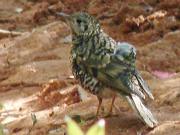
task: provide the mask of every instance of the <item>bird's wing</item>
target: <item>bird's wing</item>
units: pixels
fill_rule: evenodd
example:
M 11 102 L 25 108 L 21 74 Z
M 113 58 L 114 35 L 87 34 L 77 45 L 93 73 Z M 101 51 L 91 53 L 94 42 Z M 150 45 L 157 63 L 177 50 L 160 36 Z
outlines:
M 120 92 L 126 94 L 134 93 L 135 94 L 142 98 L 145 98 L 144 92 L 145 93 L 150 97 L 152 97 L 152 95 L 149 89 L 138 72 L 137 71 L 135 67 L 136 53 L 136 52 L 135 48 L 131 45 L 127 43 L 118 43 L 118 44 L 113 54 L 107 53 L 106 52 L 103 56 L 99 56 L 97 57 L 93 56 L 93 59 L 89 58 L 87 63 L 85 61 L 86 66 L 89 71 L 94 76 L 99 80 L 106 85 L 114 88 Z M 101 66 L 97 66 L 97 63 L 102 63 Z M 105 62 L 100 61 L 103 57 Z
M 126 62 L 126 65 L 129 65 L 129 67 L 133 76 L 131 80 L 135 86 L 133 87 L 138 87 L 140 88 L 135 88 L 141 90 L 145 93 L 152 99 L 154 99 L 153 95 L 152 95 L 151 91 L 148 86 L 146 82 L 144 81 L 139 72 L 135 67 L 136 53 L 136 49 L 134 48 L 135 47 L 125 42 L 121 43 L 119 43 L 119 50 L 124 50 L 118 55 L 117 53 L 116 56 L 120 56 L 123 55 L 124 60 L 122 60 Z
M 118 44 L 113 55 L 111 55 L 111 60 L 109 64 L 107 64 L 105 68 L 99 70 L 99 78 L 101 81 L 105 81 L 106 83 L 107 84 L 114 88 L 116 88 L 119 92 L 119 89 L 122 93 L 127 94 L 133 93 L 137 95 L 142 98 L 145 98 L 145 96 L 142 91 L 141 91 L 137 80 L 135 79 L 133 74 L 135 70 L 136 51 L 136 49 L 131 45 L 127 43 L 118 43 Z

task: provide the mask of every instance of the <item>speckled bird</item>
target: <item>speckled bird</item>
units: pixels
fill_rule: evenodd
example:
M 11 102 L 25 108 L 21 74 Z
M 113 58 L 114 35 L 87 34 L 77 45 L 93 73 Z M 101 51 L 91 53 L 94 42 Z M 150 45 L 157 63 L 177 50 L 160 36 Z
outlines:
M 157 125 L 157 121 L 150 111 L 143 103 L 146 94 L 149 98 L 154 99 L 150 89 L 139 73 L 135 65 L 136 55 L 136 50 L 134 46 L 128 43 L 124 42 L 117 42 L 109 36 L 102 30 L 98 21 L 92 16 L 87 13 L 83 12 L 78 12 L 70 15 L 63 13 L 56 13 L 63 17 L 65 21 L 69 24 L 72 31 L 72 43 L 71 56 L 72 70 L 73 74 L 77 80 L 81 83 L 81 85 L 97 96 L 99 100 L 99 104 L 98 108 L 97 113 L 99 112 L 99 107 L 101 104 L 103 96 L 113 96 L 114 100 L 115 95 L 125 97 L 131 106 L 138 115 L 141 120 L 151 128 Z M 108 91 L 110 91 L 114 94 L 109 94 Z

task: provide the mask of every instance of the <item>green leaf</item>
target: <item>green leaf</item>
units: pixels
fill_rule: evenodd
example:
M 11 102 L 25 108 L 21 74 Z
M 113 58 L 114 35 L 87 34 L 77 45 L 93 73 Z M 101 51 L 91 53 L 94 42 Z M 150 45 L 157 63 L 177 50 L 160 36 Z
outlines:
M 1 126 L 0 124 L 0 135 L 4 135 L 3 128 L 2 124 Z
M 105 135 L 105 122 L 102 118 L 102 120 L 98 121 L 98 123 L 94 125 L 90 128 L 86 134 L 87 135 Z
M 74 122 L 76 121 L 73 121 L 70 117 L 66 116 L 65 119 L 65 120 L 67 124 L 67 134 L 70 135 L 84 135 L 82 131 L 79 126 Z
M 0 110 L 3 109 L 3 104 L 0 103 Z

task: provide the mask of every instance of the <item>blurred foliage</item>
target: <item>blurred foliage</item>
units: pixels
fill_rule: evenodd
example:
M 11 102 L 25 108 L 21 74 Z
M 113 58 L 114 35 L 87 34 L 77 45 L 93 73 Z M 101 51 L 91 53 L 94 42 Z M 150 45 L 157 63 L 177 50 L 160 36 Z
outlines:
M 0 103 L 0 110 L 4 109 L 3 108 L 3 104 Z
M 4 135 L 3 128 L 2 124 L 1 126 L 0 124 L 0 135 Z
M 99 120 L 96 124 L 91 127 L 90 128 L 87 132 L 88 133 L 83 133 L 83 132 L 74 120 L 73 120 L 69 117 L 67 116 L 65 119 L 65 120 L 67 124 L 67 135 L 105 135 L 105 121 L 103 120 Z

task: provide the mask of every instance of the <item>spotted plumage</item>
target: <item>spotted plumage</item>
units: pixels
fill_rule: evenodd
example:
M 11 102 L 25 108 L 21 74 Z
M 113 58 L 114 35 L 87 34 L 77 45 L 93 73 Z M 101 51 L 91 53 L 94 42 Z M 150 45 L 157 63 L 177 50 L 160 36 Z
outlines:
M 136 56 L 136 50 L 134 46 L 128 43 L 124 42 L 117 42 L 109 36 L 102 30 L 98 21 L 87 13 L 80 12 L 69 15 L 60 13 L 59 15 L 64 16 L 66 21 L 70 26 L 72 31 L 73 39 L 73 45 L 71 50 L 71 54 L 72 70 L 74 75 L 76 79 L 78 79 L 83 87 L 88 88 L 90 92 L 99 96 L 106 88 L 110 88 L 113 92 L 126 98 L 129 103 L 132 107 L 137 113 L 141 120 L 145 123 L 150 127 L 154 127 L 157 123 L 156 119 L 153 116 L 149 109 L 146 108 L 141 100 L 145 99 L 145 93 L 153 100 L 153 96 L 145 81 L 144 81 L 136 68 L 135 64 Z

